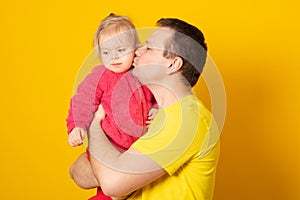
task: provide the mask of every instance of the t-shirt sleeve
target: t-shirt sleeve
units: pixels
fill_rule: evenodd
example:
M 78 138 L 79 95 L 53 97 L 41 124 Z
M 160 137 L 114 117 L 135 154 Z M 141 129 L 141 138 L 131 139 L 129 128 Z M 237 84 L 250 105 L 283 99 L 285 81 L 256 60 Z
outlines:
M 147 133 L 131 146 L 149 157 L 167 171 L 170 176 L 191 159 L 195 156 L 199 155 L 201 145 L 208 129 L 208 126 L 205 120 L 201 117 L 197 111 L 197 110 L 188 109 L 181 112 L 169 112 L 166 115 L 163 110 L 159 110 Z

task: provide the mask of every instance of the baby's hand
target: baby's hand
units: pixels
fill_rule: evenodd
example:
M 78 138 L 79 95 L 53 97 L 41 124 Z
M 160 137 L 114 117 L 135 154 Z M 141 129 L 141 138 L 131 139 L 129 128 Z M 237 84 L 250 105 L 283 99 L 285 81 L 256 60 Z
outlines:
M 148 117 L 148 118 L 146 122 L 146 127 L 148 128 L 152 122 L 152 121 L 156 115 L 158 111 L 158 109 L 153 107 L 149 110 Z
M 77 127 L 75 127 L 71 132 L 69 135 L 68 140 L 69 144 L 74 147 L 77 146 L 81 145 L 82 144 L 86 134 L 86 132 L 83 128 Z

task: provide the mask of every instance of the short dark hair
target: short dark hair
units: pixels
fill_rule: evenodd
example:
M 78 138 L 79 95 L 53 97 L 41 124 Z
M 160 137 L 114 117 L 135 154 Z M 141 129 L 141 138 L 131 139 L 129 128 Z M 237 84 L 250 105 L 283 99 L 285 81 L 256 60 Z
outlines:
M 177 56 L 181 57 L 183 60 L 183 65 L 181 71 L 182 74 L 190 86 L 193 87 L 197 82 L 203 70 L 206 61 L 207 53 L 207 44 L 205 43 L 205 39 L 203 33 L 196 27 L 186 22 L 176 18 L 162 18 L 157 21 L 157 27 L 162 27 L 169 28 L 175 31 L 175 33 L 171 39 L 167 43 L 165 47 L 166 51 L 164 51 L 164 57 L 169 58 Z

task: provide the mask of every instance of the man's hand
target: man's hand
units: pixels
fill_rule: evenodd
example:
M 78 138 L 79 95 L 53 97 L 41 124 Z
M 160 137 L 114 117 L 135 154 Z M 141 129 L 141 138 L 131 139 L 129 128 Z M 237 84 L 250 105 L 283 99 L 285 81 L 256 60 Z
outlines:
M 106 138 L 105 134 L 102 129 L 100 123 L 101 125 L 101 121 L 105 118 L 106 114 L 101 104 L 100 104 L 97 111 L 95 112 L 94 117 L 92 121 L 88 130 L 88 138 L 90 142 L 90 139 L 95 137 L 99 138 L 101 134 L 101 136 Z M 95 131 L 92 131 L 93 130 Z M 90 148 L 90 145 L 89 146 Z
M 104 119 L 106 115 L 106 114 L 101 104 L 100 104 L 97 111 L 96 112 L 95 111 L 94 118 L 96 118 L 98 122 Z
M 149 127 L 152 122 L 158 111 L 158 109 L 153 107 L 153 108 L 150 109 L 148 113 L 148 118 L 146 122 L 146 125 L 148 129 Z

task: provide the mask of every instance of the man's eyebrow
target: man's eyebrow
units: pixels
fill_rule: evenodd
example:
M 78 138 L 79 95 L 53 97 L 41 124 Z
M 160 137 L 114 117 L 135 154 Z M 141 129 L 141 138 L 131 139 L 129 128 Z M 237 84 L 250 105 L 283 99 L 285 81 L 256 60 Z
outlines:
M 156 48 L 158 47 L 154 44 L 156 43 L 153 43 L 150 41 L 146 41 L 145 44 L 150 48 Z

